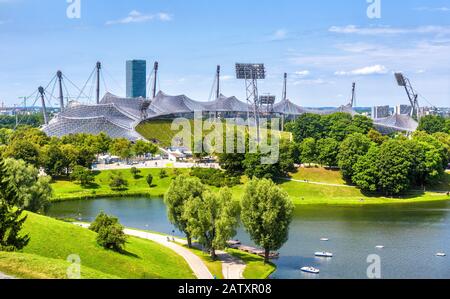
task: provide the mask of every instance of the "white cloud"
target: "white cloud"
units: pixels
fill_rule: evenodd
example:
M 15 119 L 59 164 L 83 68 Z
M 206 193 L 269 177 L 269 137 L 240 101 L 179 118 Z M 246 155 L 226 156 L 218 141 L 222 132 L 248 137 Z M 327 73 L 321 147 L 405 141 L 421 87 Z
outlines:
M 345 26 L 333 26 L 329 28 L 329 32 L 343 34 L 373 35 L 388 35 L 411 34 L 450 34 L 450 27 L 446 26 L 436 26 L 432 25 L 428 26 L 423 26 L 411 28 L 405 28 L 385 26 L 360 27 L 353 25 L 349 25 Z
M 222 77 L 221 75 L 221 80 L 224 81 L 228 81 L 234 79 L 234 77 L 229 75 L 223 75 Z
M 151 21 L 155 20 L 162 21 L 167 22 L 165 21 L 170 21 L 173 19 L 171 15 L 168 14 L 163 12 L 160 12 L 156 14 L 143 14 L 136 10 L 134 10 L 129 13 L 127 17 L 118 20 L 114 20 L 106 22 L 106 25 L 123 24 L 138 23 L 142 23 Z
M 307 76 L 311 73 L 310 72 L 309 70 L 300 70 L 302 71 L 297 71 L 296 70 L 295 75 L 300 76 Z
M 415 10 L 420 11 L 438 12 L 450 12 L 450 7 L 417 7 L 419 8 L 415 8 Z
M 275 31 L 270 38 L 270 40 L 275 41 L 285 40 L 287 38 L 288 32 L 284 29 L 280 29 L 276 31 Z
M 384 74 L 388 73 L 388 69 L 385 66 L 381 65 L 372 65 L 374 66 L 369 66 L 349 71 L 339 71 L 335 72 L 335 75 L 341 76 L 356 75 L 377 75 Z

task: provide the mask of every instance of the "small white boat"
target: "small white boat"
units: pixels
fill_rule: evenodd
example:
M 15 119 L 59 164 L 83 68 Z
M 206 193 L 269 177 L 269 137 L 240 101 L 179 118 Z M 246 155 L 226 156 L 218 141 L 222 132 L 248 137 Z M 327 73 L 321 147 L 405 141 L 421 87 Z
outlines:
M 304 267 L 300 269 L 302 270 L 301 271 L 306 273 L 315 274 L 319 274 L 320 272 L 320 270 L 313 267 Z
M 379 245 L 375 247 L 378 249 L 383 249 L 386 247 L 382 245 Z
M 327 238 L 321 238 L 320 241 L 324 242 L 328 242 L 330 240 Z
M 333 257 L 333 253 L 327 252 L 316 252 L 315 255 L 317 257 L 322 257 L 331 258 Z
M 439 257 L 446 257 L 446 253 L 437 253 L 436 256 Z

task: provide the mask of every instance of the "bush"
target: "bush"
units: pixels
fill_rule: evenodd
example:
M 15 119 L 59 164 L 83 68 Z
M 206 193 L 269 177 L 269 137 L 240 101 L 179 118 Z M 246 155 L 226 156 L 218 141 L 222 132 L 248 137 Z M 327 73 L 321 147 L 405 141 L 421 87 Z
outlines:
M 89 185 L 93 183 L 95 179 L 92 171 L 84 167 L 80 166 L 75 166 L 70 176 L 71 180 L 78 182 L 84 187 Z
M 128 186 L 128 181 L 123 178 L 120 172 L 117 174 L 112 174 L 110 178 L 110 184 L 109 184 L 112 190 L 116 191 L 116 190 L 120 191 L 121 190 L 125 190 Z
M 153 179 L 153 178 L 152 174 L 148 174 L 146 178 L 147 184 L 150 186 L 148 187 L 152 187 Z
M 117 218 L 106 214 L 102 211 L 88 229 L 92 230 L 98 234 L 96 239 L 98 244 L 106 249 L 110 249 L 119 252 L 123 251 L 123 248 L 126 242 L 126 236 L 123 231 L 124 229 Z
M 217 169 L 201 168 L 192 168 L 190 174 L 190 175 L 199 178 L 203 184 L 216 187 L 232 187 L 240 184 L 240 179 L 241 178 L 227 175 L 225 172 Z
M 159 178 L 162 179 L 167 178 L 168 176 L 167 171 L 163 169 L 162 168 L 159 174 Z
M 142 171 L 136 168 L 137 167 L 132 167 L 130 170 L 131 174 L 133 175 L 134 179 L 138 179 L 141 172 Z

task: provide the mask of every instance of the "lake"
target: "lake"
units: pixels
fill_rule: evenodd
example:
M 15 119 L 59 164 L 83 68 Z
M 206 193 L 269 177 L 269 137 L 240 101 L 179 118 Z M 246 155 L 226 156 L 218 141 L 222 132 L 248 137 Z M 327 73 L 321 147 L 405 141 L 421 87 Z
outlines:
M 450 278 L 450 259 L 446 257 L 436 257 L 435 253 L 442 252 L 450 253 L 450 202 L 437 202 L 435 203 L 352 207 L 314 206 L 297 206 L 291 227 L 289 240 L 280 251 L 280 258 L 274 261 L 279 269 L 271 278 L 304 279 L 367 279 L 367 256 L 377 254 L 381 259 L 381 278 L 392 279 L 433 278 Z M 104 199 L 62 202 L 53 204 L 46 215 L 61 218 L 72 218 L 91 222 L 100 211 L 117 216 L 124 226 L 172 234 L 173 228 L 166 216 L 166 207 L 161 199 L 129 198 L 125 199 Z M 313 266 L 321 270 L 320 275 L 315 276 L 301 273 L 299 269 L 304 266 Z M 330 259 L 315 258 L 313 254 L 318 251 L 326 251 L 334 253 L 334 258 Z M 236 238 L 249 245 L 253 244 L 247 234 L 241 228 Z M 329 242 L 320 241 L 322 237 L 329 238 Z M 379 245 L 384 245 L 385 249 L 375 249 Z

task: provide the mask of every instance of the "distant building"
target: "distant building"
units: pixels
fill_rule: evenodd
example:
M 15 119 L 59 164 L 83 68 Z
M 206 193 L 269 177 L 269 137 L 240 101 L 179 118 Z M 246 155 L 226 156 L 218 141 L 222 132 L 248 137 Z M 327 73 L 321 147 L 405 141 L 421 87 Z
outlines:
M 127 98 L 136 98 L 141 97 L 146 98 L 146 60 L 131 60 L 126 62 L 126 94 Z
M 395 114 L 400 115 L 411 115 L 412 111 L 412 106 L 408 105 L 397 105 L 395 108 Z
M 385 118 L 390 116 L 390 107 L 388 106 L 376 106 L 372 108 L 372 118 L 375 119 Z

